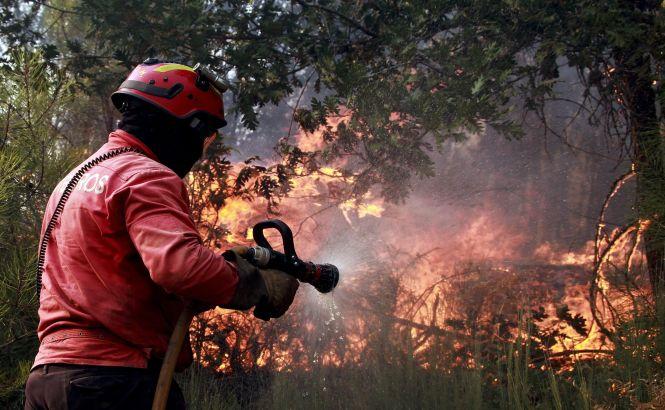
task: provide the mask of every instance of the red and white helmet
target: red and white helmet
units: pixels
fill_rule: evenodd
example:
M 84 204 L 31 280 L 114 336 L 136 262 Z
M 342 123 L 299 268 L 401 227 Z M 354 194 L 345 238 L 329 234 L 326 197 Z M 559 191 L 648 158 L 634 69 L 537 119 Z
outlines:
M 164 110 L 176 118 L 185 119 L 201 114 L 214 120 L 217 129 L 226 125 L 222 93 L 226 89 L 217 77 L 209 79 L 211 71 L 198 65 L 193 68 L 181 64 L 160 62 L 159 60 L 151 58 L 138 65 L 116 91 L 112 94 L 111 99 L 116 108 L 120 109 L 126 96 L 131 96 L 142 100 Z

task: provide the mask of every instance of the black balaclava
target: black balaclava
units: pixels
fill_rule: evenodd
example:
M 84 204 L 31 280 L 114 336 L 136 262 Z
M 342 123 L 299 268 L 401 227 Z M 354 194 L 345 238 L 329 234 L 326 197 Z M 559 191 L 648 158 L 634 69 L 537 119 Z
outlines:
M 203 151 L 204 140 L 209 135 L 204 135 L 189 126 L 193 118 L 183 120 L 175 118 L 162 110 L 138 99 L 129 97 L 125 100 L 120 108 L 122 118 L 117 127 L 131 134 L 139 139 L 148 146 L 157 157 L 160 162 L 175 172 L 181 179 L 186 175 L 201 156 Z

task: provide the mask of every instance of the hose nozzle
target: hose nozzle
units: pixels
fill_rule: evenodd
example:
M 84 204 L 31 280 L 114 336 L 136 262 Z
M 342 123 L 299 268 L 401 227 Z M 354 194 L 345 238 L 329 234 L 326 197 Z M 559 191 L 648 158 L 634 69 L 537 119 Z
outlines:
M 297 278 L 299 281 L 309 283 L 322 293 L 328 293 L 336 287 L 339 281 L 339 271 L 337 267 L 331 264 L 316 264 L 302 260 L 296 255 L 291 229 L 283 221 L 275 219 L 259 222 L 253 228 L 253 236 L 258 246 L 251 248 L 246 256 L 249 261 L 261 268 L 280 270 Z M 264 234 L 265 229 L 276 229 L 281 235 L 284 253 L 274 251 Z
M 314 267 L 312 276 L 311 274 L 311 279 L 304 281 L 311 284 L 321 293 L 327 293 L 333 290 L 337 286 L 339 279 L 339 270 L 335 265 L 329 264 L 316 264 L 310 263 Z
M 339 279 L 339 271 L 337 267 L 331 264 L 315 264 L 311 262 L 305 262 L 294 256 L 288 256 L 274 250 L 259 246 L 251 247 L 245 257 L 245 258 L 258 267 L 266 269 L 274 269 L 282 271 L 293 276 L 302 282 L 308 283 L 315 287 L 320 293 L 327 293 L 333 290 L 337 286 Z

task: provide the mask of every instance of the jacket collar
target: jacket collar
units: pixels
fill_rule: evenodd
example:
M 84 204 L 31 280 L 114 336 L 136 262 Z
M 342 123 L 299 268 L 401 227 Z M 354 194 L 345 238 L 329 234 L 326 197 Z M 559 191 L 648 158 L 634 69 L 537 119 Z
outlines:
M 111 149 L 129 146 L 133 147 L 138 148 L 144 152 L 150 158 L 158 162 L 158 160 L 155 154 L 143 142 L 133 135 L 121 129 L 117 129 L 109 134 L 108 141 L 108 145 Z

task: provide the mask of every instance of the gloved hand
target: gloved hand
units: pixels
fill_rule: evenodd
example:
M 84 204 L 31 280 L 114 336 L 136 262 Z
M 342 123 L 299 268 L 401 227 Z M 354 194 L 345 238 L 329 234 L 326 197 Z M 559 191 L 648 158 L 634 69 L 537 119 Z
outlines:
M 300 283 L 293 277 L 281 271 L 268 269 L 265 270 L 261 269 L 260 271 L 267 289 L 268 297 L 259 302 L 256 306 L 253 313 L 255 317 L 268 322 L 272 318 L 276 318 L 281 317 L 286 312 L 293 302 L 296 293 Z
M 259 269 L 242 257 L 249 249 L 245 247 L 236 247 L 222 254 L 226 259 L 236 264 L 239 280 L 236 292 L 230 303 L 222 307 L 234 309 L 245 310 L 255 305 L 254 316 L 265 321 L 282 316 L 288 309 L 292 303 L 299 285 L 298 281 L 286 273 L 276 270 Z
M 238 245 L 225 252 L 224 252 L 223 256 L 228 260 L 227 256 L 228 252 L 231 252 L 238 256 L 242 256 L 244 258 L 245 254 L 246 255 L 250 248 L 246 246 L 240 245 Z

